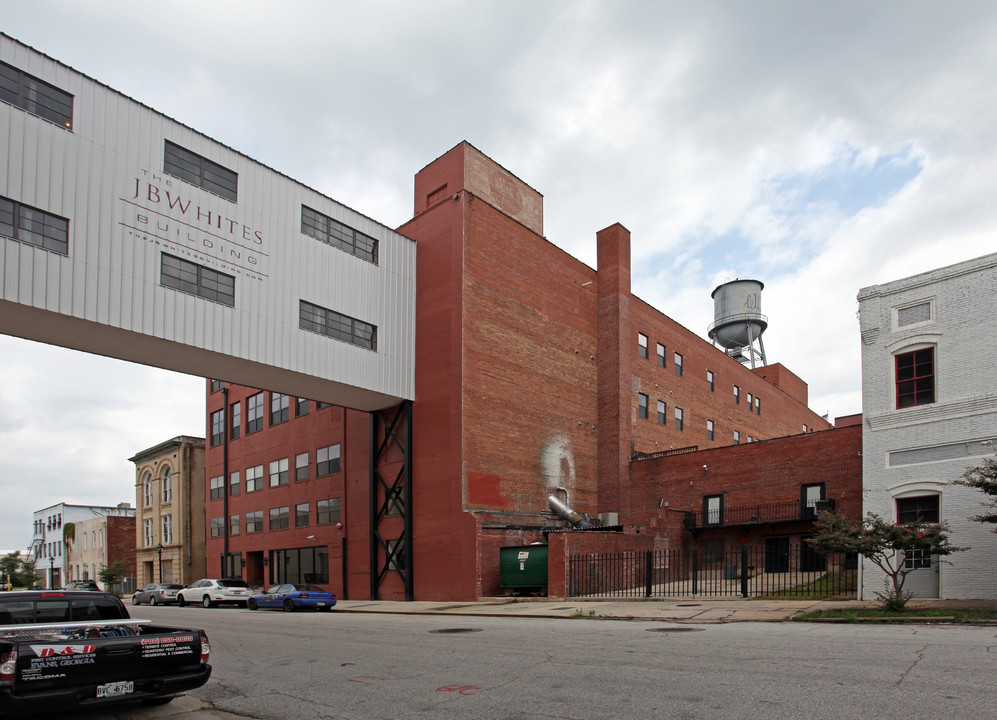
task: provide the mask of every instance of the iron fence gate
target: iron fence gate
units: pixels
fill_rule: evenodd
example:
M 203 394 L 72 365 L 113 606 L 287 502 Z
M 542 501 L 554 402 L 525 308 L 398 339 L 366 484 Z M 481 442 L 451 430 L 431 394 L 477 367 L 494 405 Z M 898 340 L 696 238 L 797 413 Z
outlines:
M 823 555 L 811 549 L 806 543 L 790 544 L 788 538 L 769 538 L 763 546 L 743 546 L 718 551 L 679 550 L 581 554 L 569 557 L 568 594 L 573 597 L 615 597 L 734 596 L 769 596 L 785 598 L 855 597 L 857 585 L 857 560 L 855 556 L 838 553 Z

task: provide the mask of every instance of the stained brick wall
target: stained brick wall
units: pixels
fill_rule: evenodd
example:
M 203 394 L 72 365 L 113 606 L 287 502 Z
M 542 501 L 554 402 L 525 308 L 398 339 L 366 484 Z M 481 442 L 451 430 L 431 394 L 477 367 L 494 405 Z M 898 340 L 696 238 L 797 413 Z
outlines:
M 135 517 L 110 516 L 105 518 L 107 526 L 107 561 L 108 565 L 117 561 L 123 561 L 126 577 L 135 577 L 136 573 L 135 534 L 136 521 Z

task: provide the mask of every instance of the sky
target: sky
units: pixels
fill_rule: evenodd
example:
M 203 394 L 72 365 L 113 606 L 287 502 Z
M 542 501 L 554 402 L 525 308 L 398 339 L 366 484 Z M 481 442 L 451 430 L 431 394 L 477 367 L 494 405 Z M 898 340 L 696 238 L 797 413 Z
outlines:
M 735 277 L 761 280 L 767 360 L 784 364 L 809 384 L 810 408 L 832 418 L 862 412 L 858 290 L 992 252 L 997 248 L 997 101 L 997 4 L 985 0 L 954 3 L 778 0 L 652 0 L 344 2 L 337 0 L 175 0 L 168 4 L 111 1 L 0 0 L 0 31 L 385 224 L 396 228 L 411 217 L 414 173 L 465 139 L 543 194 L 546 238 L 593 267 L 596 232 L 618 221 L 632 232 L 633 292 L 703 338 L 713 317 L 712 290 Z M 32 512 L 58 502 L 110 505 L 134 501 L 134 466 L 126 458 L 178 434 L 204 436 L 204 380 L 0 336 L 0 550 L 24 550 L 30 541 Z

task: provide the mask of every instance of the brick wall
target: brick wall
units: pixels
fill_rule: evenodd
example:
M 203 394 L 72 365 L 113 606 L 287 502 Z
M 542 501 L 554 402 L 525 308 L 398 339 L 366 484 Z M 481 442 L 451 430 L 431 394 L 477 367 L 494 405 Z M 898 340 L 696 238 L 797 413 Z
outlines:
M 105 518 L 107 526 L 107 559 L 108 565 L 117 561 L 123 561 L 125 570 L 125 577 L 136 577 L 135 531 L 136 521 L 135 517 L 110 516 Z

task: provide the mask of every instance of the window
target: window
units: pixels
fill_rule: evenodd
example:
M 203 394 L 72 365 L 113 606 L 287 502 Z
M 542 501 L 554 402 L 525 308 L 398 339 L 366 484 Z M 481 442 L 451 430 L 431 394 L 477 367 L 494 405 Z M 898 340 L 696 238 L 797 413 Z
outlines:
M 241 485 L 240 478 L 240 471 L 235 471 L 230 474 L 229 481 L 229 496 L 236 496 L 240 494 Z
M 676 352 L 674 355 L 674 361 L 675 373 L 678 377 L 683 375 L 683 356 Z
M 310 503 L 304 503 L 295 505 L 295 512 L 296 516 L 295 523 L 295 527 L 307 527 L 310 522 Z
M 683 409 L 676 407 L 674 415 L 675 415 L 675 428 L 680 431 L 682 431 L 684 427 L 684 413 Z
M 261 431 L 263 427 L 263 412 L 264 397 L 262 392 L 261 392 L 247 398 L 247 418 L 246 435 Z
M 224 440 L 225 426 L 224 409 L 210 413 L 211 433 L 211 446 L 216 446 L 222 444 Z
M 896 366 L 896 405 L 897 409 L 935 403 L 934 348 L 930 347 L 898 355 L 895 360 Z
M 319 401 L 316 401 L 316 410 L 320 410 L 329 407 L 331 407 L 331 403 Z
M 301 329 L 312 331 L 339 340 L 372 350 L 376 350 L 377 330 L 376 326 L 334 311 L 301 300 L 299 304 L 299 325 Z
M 237 200 L 238 174 L 214 162 L 166 140 L 164 151 L 164 171 L 208 191 L 234 202 Z
M 218 392 L 222 390 L 224 386 L 224 382 L 219 380 L 211 379 L 210 382 L 210 393 L 214 393 Z
M 657 423 L 660 425 L 666 425 L 667 411 L 667 403 L 658 399 L 657 404 Z
M 309 410 L 310 404 L 309 400 L 302 398 L 297 398 L 296 403 L 296 411 L 295 413 L 296 417 L 304 416 L 309 414 Z
M 235 402 L 230 407 L 230 439 L 235 440 L 239 438 L 241 433 L 241 402 Z
M 704 525 L 722 525 L 724 521 L 724 495 L 703 496 L 703 521 Z
M 154 544 L 154 533 L 153 518 L 146 518 L 143 523 L 144 547 L 152 547 Z
M 285 507 L 271 508 L 269 511 L 269 529 L 272 530 L 287 529 L 289 526 L 289 506 L 283 506 Z
M 666 347 L 659 343 L 656 344 L 657 356 L 657 363 L 659 367 L 666 368 Z
M 320 477 L 340 472 L 340 444 L 321 448 L 316 451 L 316 475 Z
M 263 486 L 263 465 L 259 465 L 249 468 L 247 468 L 245 472 L 246 476 L 246 487 L 247 493 L 262 490 Z
M 649 348 L 648 345 L 648 337 L 642 333 L 638 333 L 638 350 L 640 358 L 644 359 L 648 359 Z
M 359 258 L 377 264 L 378 260 L 378 241 L 374 238 L 312 209 L 302 205 L 301 220 L 301 229 L 303 233 L 338 248 Z
M 162 516 L 162 544 L 167 545 L 172 544 L 172 515 L 168 514 Z
M 307 481 L 309 478 L 309 453 L 305 453 L 297 454 L 295 458 L 296 463 L 295 470 L 295 481 L 298 482 Z
M 146 472 L 144 476 L 143 485 L 144 490 L 143 493 L 143 502 L 145 507 L 150 507 L 153 503 L 153 486 L 151 473 Z
M 174 289 L 229 306 L 234 306 L 235 277 L 162 252 L 161 274 L 160 285 Z
M 276 461 L 271 461 L 269 466 L 270 474 L 270 486 L 274 487 L 288 484 L 289 475 L 288 477 L 289 466 L 287 457 Z
M 801 486 L 800 496 L 801 510 L 801 518 L 806 519 L 815 519 L 817 515 L 817 503 L 826 499 L 826 483 L 814 483 Z
M 760 416 L 761 412 L 761 404 L 760 397 L 756 396 L 755 399 L 755 410 L 756 414 Z
M 68 220 L 46 212 L 0 196 L 0 234 L 21 242 L 68 256 Z
M 253 511 L 246 514 L 245 526 L 246 528 L 246 533 L 261 532 L 263 529 L 263 513 L 261 509 L 260 511 Z
M 229 522 L 229 535 L 236 535 L 240 534 L 240 515 L 236 514 L 234 515 L 230 515 Z
M 272 426 L 289 421 L 289 396 L 278 393 L 271 393 L 271 404 L 270 425 Z
M 385 544 L 386 550 L 387 558 L 392 569 L 397 571 L 401 571 L 405 569 L 405 541 L 403 537 L 397 539 L 387 540 Z
M 714 421 L 710 420 L 706 420 L 707 433 L 707 437 L 709 441 L 714 441 Z
M 316 503 L 316 520 L 317 524 L 325 524 L 339 522 L 341 518 L 340 498 L 333 498 L 331 499 L 321 500 Z
M 910 549 L 904 551 L 904 570 L 910 570 L 924 568 L 930 568 L 932 565 L 932 559 L 930 550 L 920 549 Z
M 740 431 L 735 430 L 733 434 L 734 436 L 734 443 L 735 445 L 740 444 L 741 436 Z
M 74 96 L 8 64 L 0 62 L 0 99 L 67 129 L 72 129 Z
M 708 370 L 706 374 L 707 376 L 707 383 L 709 391 L 713 392 L 715 388 L 715 376 L 713 372 Z
M 748 409 L 750 413 L 753 409 L 753 397 L 752 393 L 748 392 L 746 396 Z
M 224 518 L 220 517 L 216 518 L 211 518 L 210 523 L 210 537 L 222 537 L 224 533 Z
M 925 496 L 897 499 L 897 524 L 903 524 L 915 522 L 932 523 L 938 523 L 940 518 L 939 507 L 939 495 L 930 495 Z
M 900 328 L 928 322 L 932 319 L 932 301 L 925 301 L 917 304 L 902 308 L 897 309 L 896 314 L 896 327 Z
M 746 442 L 749 443 L 754 442 L 754 438 L 752 436 L 748 435 L 746 439 Z
M 224 495 L 224 480 L 223 476 L 217 476 L 209 479 L 209 498 L 212 500 L 222 499 Z
M 647 419 L 648 417 L 649 396 L 643 393 L 638 393 L 638 415 L 640 418 Z

